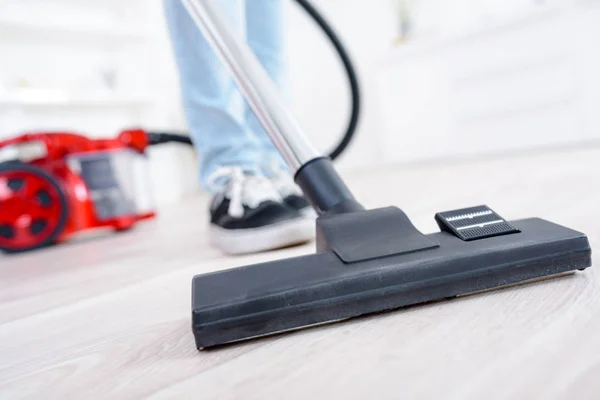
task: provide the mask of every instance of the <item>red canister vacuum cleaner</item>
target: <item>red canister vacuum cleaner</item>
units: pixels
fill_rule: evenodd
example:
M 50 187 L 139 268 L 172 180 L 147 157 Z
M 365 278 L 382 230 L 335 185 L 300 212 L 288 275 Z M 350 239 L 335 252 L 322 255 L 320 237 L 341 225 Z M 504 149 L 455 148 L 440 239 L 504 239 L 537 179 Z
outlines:
M 0 163 L 0 250 L 7 252 L 19 252 L 31 250 L 67 240 L 77 232 L 97 228 L 111 228 L 117 231 L 127 230 L 137 222 L 155 216 L 149 184 L 146 151 L 149 145 L 175 141 L 192 144 L 187 136 L 164 133 L 150 133 L 140 129 L 122 131 L 115 139 L 91 139 L 75 133 L 39 133 L 27 134 L 0 142 L 0 152 L 9 154 L 8 159 Z

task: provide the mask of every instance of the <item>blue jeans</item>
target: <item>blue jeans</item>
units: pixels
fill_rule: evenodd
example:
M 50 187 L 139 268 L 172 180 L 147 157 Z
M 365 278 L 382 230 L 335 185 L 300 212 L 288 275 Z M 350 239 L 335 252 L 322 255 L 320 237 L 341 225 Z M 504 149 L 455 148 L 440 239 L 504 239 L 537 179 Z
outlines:
M 191 137 L 199 157 L 201 185 L 207 190 L 215 190 L 208 185 L 209 176 L 221 166 L 238 166 L 250 173 L 265 173 L 260 167 L 275 160 L 284 168 L 284 163 L 257 119 L 241 95 L 231 77 L 197 27 L 180 0 L 164 0 L 165 14 L 177 66 L 179 72 L 183 107 Z M 235 29 L 242 35 L 276 84 L 283 89 L 284 85 L 284 6 L 286 0 L 218 0 L 222 9 Z

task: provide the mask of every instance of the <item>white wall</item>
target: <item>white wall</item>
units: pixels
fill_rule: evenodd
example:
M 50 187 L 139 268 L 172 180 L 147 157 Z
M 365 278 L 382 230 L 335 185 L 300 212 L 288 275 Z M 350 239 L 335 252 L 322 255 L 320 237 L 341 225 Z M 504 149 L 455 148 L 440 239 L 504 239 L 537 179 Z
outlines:
M 289 55 L 294 97 L 294 110 L 306 132 L 318 148 L 324 152 L 330 150 L 340 139 L 348 120 L 350 108 L 350 94 L 345 73 L 337 56 L 325 37 L 308 17 L 302 14 L 298 7 L 291 7 L 289 30 Z M 388 54 L 393 47 L 396 30 L 393 2 L 385 0 L 372 1 L 356 0 L 322 0 L 314 2 L 339 34 L 349 51 L 358 71 L 363 99 L 359 132 L 353 145 L 339 162 L 344 167 L 356 167 L 371 164 L 377 161 L 381 152 L 380 140 L 379 101 L 377 90 L 378 74 L 381 59 Z
M 36 0 L 28 1 L 2 0 L 0 4 L 0 53 L 2 57 L 0 68 L 0 136 L 13 135 L 15 130 L 75 128 L 96 135 L 107 134 L 123 124 L 139 122 L 152 106 L 152 93 L 147 84 L 151 77 L 146 71 L 148 47 L 152 39 L 144 7 L 138 15 L 125 5 L 113 0 L 108 0 L 102 3 L 67 0 L 48 2 Z
M 431 159 L 477 155 L 544 147 L 584 144 L 595 145 L 600 139 L 600 118 L 597 110 L 600 105 L 600 52 L 600 2 L 595 0 L 453 0 L 398 0 L 409 4 L 413 19 L 411 32 L 407 40 L 397 46 L 393 44 L 398 32 L 398 10 L 394 1 L 323 1 L 317 2 L 348 44 L 360 69 L 365 96 L 363 121 L 357 141 L 340 165 L 351 167 L 380 162 L 411 162 Z M 296 93 L 296 110 L 316 143 L 323 142 L 323 130 L 331 136 L 335 125 L 340 122 L 346 92 L 340 68 L 333 65 L 327 48 L 315 37 L 307 36 L 298 27 L 308 28 L 298 20 L 291 30 L 292 67 L 296 84 L 301 88 Z M 323 87 L 329 96 L 315 99 L 312 94 L 316 87 Z M 315 67 L 315 59 L 320 60 L 319 67 Z

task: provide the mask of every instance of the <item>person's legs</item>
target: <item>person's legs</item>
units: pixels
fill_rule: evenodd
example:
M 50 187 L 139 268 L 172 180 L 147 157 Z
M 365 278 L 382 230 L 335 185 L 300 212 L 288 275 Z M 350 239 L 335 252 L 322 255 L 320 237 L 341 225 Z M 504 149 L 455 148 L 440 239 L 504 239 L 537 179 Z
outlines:
M 288 206 L 277 189 L 265 175 L 262 167 L 265 151 L 255 132 L 248 128 L 245 113 L 245 102 L 230 76 L 182 4 L 180 0 L 165 0 L 165 11 L 177 65 L 179 70 L 184 109 L 192 138 L 200 159 L 200 173 L 203 187 L 214 193 L 210 208 L 210 241 L 226 252 L 238 254 L 266 250 L 305 242 L 313 238 L 313 226 L 305 220 L 297 210 Z M 243 27 L 244 0 L 219 0 L 220 4 L 236 28 Z
M 248 44 L 251 48 L 276 85 L 280 88 L 283 98 L 286 94 L 285 37 L 285 6 L 289 0 L 246 0 L 246 36 Z M 277 151 L 252 110 L 246 104 L 245 117 L 247 125 L 257 136 L 261 144 L 264 156 L 263 163 L 270 163 L 275 159 L 280 168 L 287 169 L 283 160 Z
M 255 134 L 248 130 L 244 114 L 244 101 L 226 69 L 222 64 L 183 5 L 181 0 L 164 0 L 164 7 L 168 27 L 177 66 L 179 70 L 182 100 L 190 134 L 199 156 L 201 183 L 206 190 L 214 192 L 217 188 L 209 184 L 209 177 L 222 166 L 238 166 L 247 172 L 258 172 L 261 155 L 261 146 Z M 244 9 L 243 0 L 219 0 L 220 4 L 233 25 L 242 31 Z

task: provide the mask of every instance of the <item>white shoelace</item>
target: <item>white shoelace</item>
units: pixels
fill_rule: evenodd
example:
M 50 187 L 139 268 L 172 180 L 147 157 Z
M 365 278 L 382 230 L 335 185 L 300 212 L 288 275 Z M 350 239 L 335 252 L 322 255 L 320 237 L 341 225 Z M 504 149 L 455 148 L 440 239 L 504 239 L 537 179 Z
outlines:
M 281 168 L 280 165 L 276 159 L 273 159 L 270 167 L 270 171 L 273 175 L 271 181 L 280 195 L 284 198 L 292 195 L 301 196 L 303 195 L 302 191 L 295 183 L 291 175 L 286 171 Z
M 223 187 L 216 184 L 218 180 L 226 180 L 224 196 L 229 199 L 230 203 L 228 210 L 228 214 L 235 218 L 241 218 L 244 214 L 244 206 L 255 208 L 265 201 L 273 201 L 278 202 L 282 200 L 281 196 L 271 182 L 264 176 L 257 174 L 246 174 L 240 167 L 234 166 L 228 166 L 219 168 L 208 177 L 208 184 L 216 189 Z

